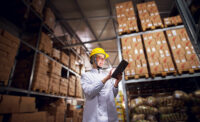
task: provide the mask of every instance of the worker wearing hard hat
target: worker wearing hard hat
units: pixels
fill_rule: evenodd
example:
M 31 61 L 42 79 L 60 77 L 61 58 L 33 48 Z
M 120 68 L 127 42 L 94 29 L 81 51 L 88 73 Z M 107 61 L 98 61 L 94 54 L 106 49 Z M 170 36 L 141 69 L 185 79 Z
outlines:
M 110 56 L 101 48 L 94 48 L 90 54 L 90 61 L 93 67 L 94 68 L 90 71 L 82 75 L 81 80 L 81 84 L 84 92 L 85 98 L 86 98 L 84 111 L 83 116 L 83 122 L 118 122 L 117 111 L 116 112 L 115 102 L 114 98 L 115 98 L 118 92 L 118 84 L 121 80 L 122 78 L 120 73 L 120 76 L 119 74 L 117 79 L 115 79 L 111 78 L 112 73 L 112 69 L 109 73 L 102 70 L 102 66 L 104 65 L 104 61 Z

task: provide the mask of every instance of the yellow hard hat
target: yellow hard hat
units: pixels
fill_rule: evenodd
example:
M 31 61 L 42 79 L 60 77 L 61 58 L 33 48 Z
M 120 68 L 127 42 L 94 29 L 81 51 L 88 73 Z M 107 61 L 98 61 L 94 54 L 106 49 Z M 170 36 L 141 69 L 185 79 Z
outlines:
M 105 59 L 106 59 L 110 56 L 103 50 L 105 49 L 100 48 L 96 48 L 92 50 L 90 54 L 90 59 L 91 57 L 92 56 L 96 54 L 104 54 L 105 55 Z

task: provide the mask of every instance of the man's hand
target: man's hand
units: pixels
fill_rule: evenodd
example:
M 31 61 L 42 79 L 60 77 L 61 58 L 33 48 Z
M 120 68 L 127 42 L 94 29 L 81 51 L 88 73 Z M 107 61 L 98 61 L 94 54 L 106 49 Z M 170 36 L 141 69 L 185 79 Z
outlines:
M 114 70 L 115 69 L 111 69 L 108 75 L 104 78 L 102 82 L 105 84 L 107 81 L 108 80 L 110 79 Z
M 115 88 L 117 88 L 119 83 L 122 79 L 122 74 L 118 74 L 117 77 L 116 81 L 114 85 Z

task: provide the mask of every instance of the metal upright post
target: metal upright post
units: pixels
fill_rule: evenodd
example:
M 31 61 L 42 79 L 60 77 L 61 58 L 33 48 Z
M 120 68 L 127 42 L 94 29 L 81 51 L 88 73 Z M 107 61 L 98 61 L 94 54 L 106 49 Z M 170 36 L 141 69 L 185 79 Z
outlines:
M 30 78 L 28 90 L 28 94 L 26 95 L 30 96 L 31 89 L 32 85 L 33 79 L 35 69 L 37 54 L 37 52 L 39 45 L 41 37 L 42 30 L 43 24 L 43 23 L 42 21 L 40 27 L 38 37 L 36 44 L 36 49 L 34 55 L 32 69 Z

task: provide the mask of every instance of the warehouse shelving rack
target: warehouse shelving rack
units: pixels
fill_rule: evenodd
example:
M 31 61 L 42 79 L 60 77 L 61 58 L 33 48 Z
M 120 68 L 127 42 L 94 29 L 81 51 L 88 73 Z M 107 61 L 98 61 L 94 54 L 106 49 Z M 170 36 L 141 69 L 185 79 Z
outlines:
M 124 37 L 128 37 L 133 36 L 156 32 L 169 30 L 181 28 L 185 27 L 187 31 L 191 41 L 198 56 L 198 59 L 200 55 L 199 54 L 200 43 L 198 39 L 198 31 L 195 24 L 193 19 L 191 15 L 185 2 L 186 1 L 180 0 L 175 0 L 175 5 L 176 5 L 179 12 L 183 21 L 184 25 L 179 25 L 171 27 L 164 28 L 152 30 L 147 31 L 143 32 L 134 33 L 130 34 L 122 35 L 121 36 L 117 34 L 117 41 L 118 49 L 119 61 L 123 60 L 122 59 L 122 55 L 121 44 L 120 39 Z M 125 105 L 126 111 L 125 109 L 126 115 L 126 121 L 129 122 L 130 122 L 129 117 L 128 98 L 127 91 L 127 87 L 125 86 L 130 85 L 135 83 L 139 83 L 143 82 L 143 83 L 147 82 L 160 81 L 165 80 L 165 81 L 169 80 L 185 78 L 195 77 L 199 77 L 200 75 L 200 73 L 196 73 L 192 74 L 185 74 L 173 76 L 160 77 L 150 78 L 145 79 L 145 78 L 134 79 L 128 80 L 126 82 L 125 77 L 123 73 L 122 82 L 123 93 L 124 97 Z M 134 7 L 136 8 L 136 6 L 134 3 Z M 199 88 L 198 86 L 195 87 Z M 134 0 L 133 0 L 133 4 L 134 2 Z M 196 85 L 198 85 L 197 82 Z M 136 13 L 136 10 L 135 11 Z
M 50 56 L 46 54 L 38 49 L 41 35 L 42 29 L 44 29 L 51 35 L 52 35 L 55 40 L 60 42 L 63 46 L 64 45 L 63 41 L 59 39 L 54 35 L 53 31 L 48 28 L 47 25 L 44 24 L 44 21 L 42 17 L 33 9 L 28 1 L 22 0 L 21 1 L 27 8 L 29 10 L 39 19 L 41 23 L 40 24 L 37 41 L 36 43 L 36 47 L 32 46 L 32 45 L 21 39 L 21 33 L 23 33 L 23 30 L 17 27 L 12 23 L 3 18 L 0 18 L 0 27 L 6 25 L 8 30 L 11 28 L 18 28 L 16 29 L 20 32 L 14 33 L 13 34 L 20 38 L 20 45 L 23 44 L 35 51 L 34 54 L 33 62 L 32 67 L 31 74 L 29 82 L 28 90 L 11 87 L 13 75 L 15 70 L 17 60 L 15 58 L 15 61 L 12 69 L 10 75 L 9 79 L 8 84 L 7 86 L 0 86 L 0 92 L 7 92 L 5 93 L 9 94 L 9 92 L 23 93 L 27 95 L 27 96 L 34 95 L 44 96 L 48 97 L 59 98 L 63 98 L 67 100 L 73 100 L 84 101 L 84 99 L 80 98 L 71 97 L 67 96 L 62 96 L 50 94 L 33 91 L 31 89 L 34 72 L 36 60 L 36 57 L 38 53 L 45 55 L 46 57 L 52 61 L 56 61 L 57 63 L 61 64 L 62 68 L 65 68 L 63 69 L 67 70 L 67 74 L 66 78 L 68 78 L 70 74 L 70 73 L 80 78 L 81 76 L 68 67 L 64 65 L 60 62 L 56 60 Z M 83 58 L 72 48 L 69 49 L 77 56 L 81 59 Z M 3 24 L 1 25 L 1 21 Z M 18 53 L 17 54 L 18 56 Z

